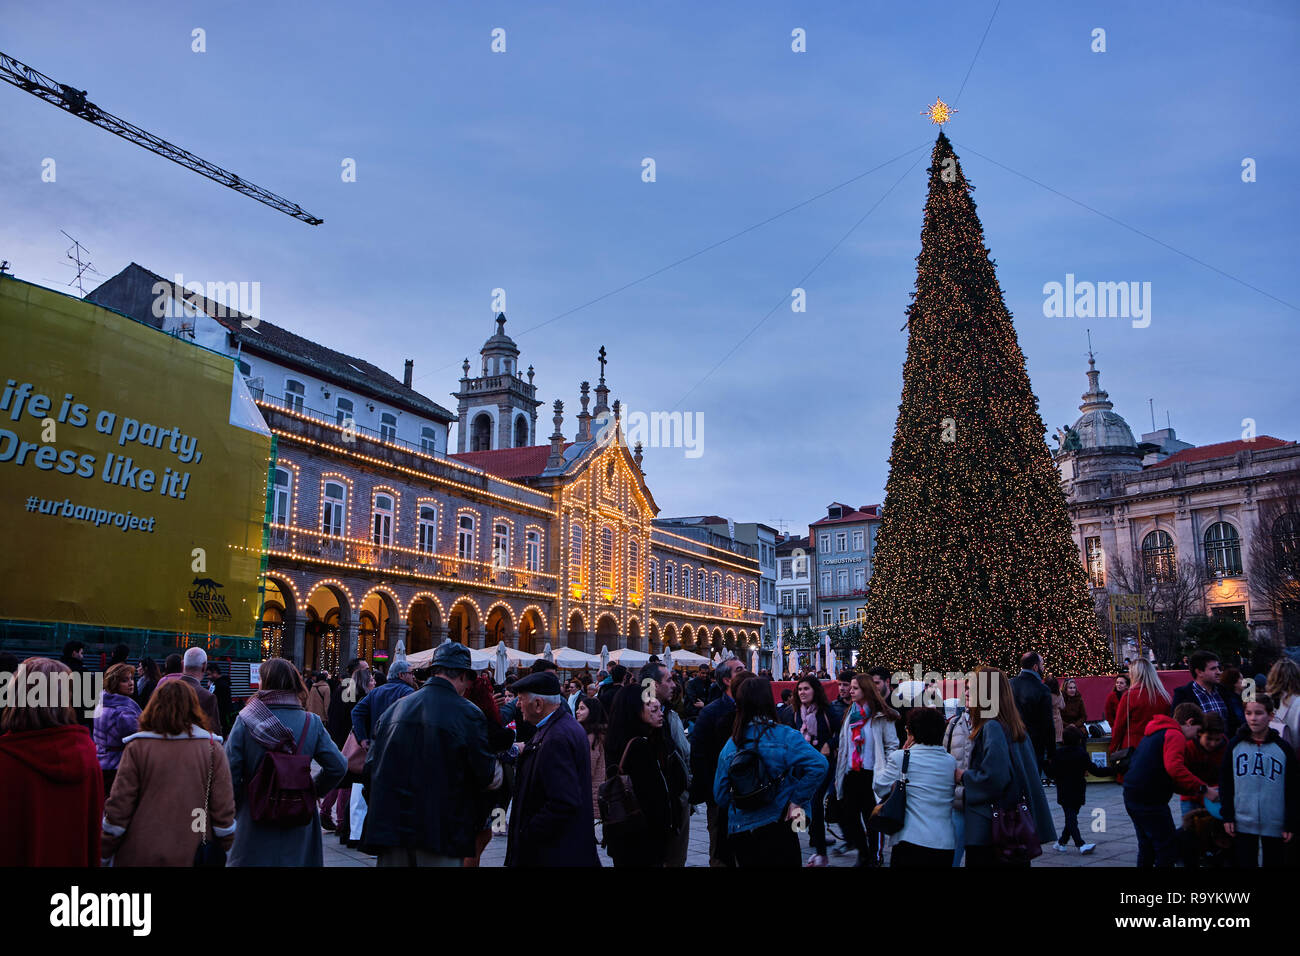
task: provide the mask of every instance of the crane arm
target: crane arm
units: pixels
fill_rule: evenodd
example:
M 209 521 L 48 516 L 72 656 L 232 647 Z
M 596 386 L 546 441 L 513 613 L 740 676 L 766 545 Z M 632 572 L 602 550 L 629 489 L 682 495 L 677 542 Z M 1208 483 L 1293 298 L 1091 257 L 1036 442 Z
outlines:
M 100 108 L 86 99 L 86 91 L 79 91 L 60 83 L 0 51 L 0 78 L 60 108 L 118 136 L 310 225 L 319 225 L 324 221 L 311 215 L 297 204 L 242 179 L 237 175 L 205 160 Z

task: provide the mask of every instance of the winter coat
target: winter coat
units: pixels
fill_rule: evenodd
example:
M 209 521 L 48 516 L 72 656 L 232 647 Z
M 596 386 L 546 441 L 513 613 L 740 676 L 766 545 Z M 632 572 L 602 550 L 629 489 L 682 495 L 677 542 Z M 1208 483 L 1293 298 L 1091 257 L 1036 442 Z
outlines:
M 1276 702 L 1275 720 L 1284 727 L 1280 732 L 1284 741 L 1294 749 L 1300 746 L 1300 696 L 1292 695 Z
M 190 685 L 198 697 L 200 708 L 205 715 L 207 724 L 205 729 L 218 734 L 223 730 L 216 696 L 203 688 L 199 680 L 193 676 L 181 673 L 166 675 L 159 680 L 158 687 L 170 681 L 181 680 Z
M 964 771 L 969 768 L 973 744 L 971 740 L 971 719 L 968 712 L 962 709 L 948 722 L 943 739 L 944 749 L 953 756 L 956 762 L 956 768 Z M 954 810 L 961 811 L 964 806 L 964 785 L 956 784 L 952 806 Z
M 877 784 L 876 777 L 885 767 L 887 759 L 900 746 L 894 722 L 882 712 L 870 716 L 863 737 L 869 737 L 873 755 L 873 790 L 879 799 L 889 788 Z M 838 750 L 835 754 L 834 785 L 837 798 L 843 799 L 843 780 L 852 767 L 853 746 L 850 713 L 846 717 L 841 727 Z
M 313 820 L 300 826 L 280 827 L 254 821 L 246 794 L 247 784 L 256 771 L 267 750 L 249 734 L 241 715 L 236 717 L 226 748 L 237 808 L 235 840 L 228 859 L 229 866 L 323 866 L 323 852 L 318 809 L 313 808 Z M 310 754 L 321 769 L 314 780 L 317 795 L 322 796 L 340 783 L 346 771 L 346 761 L 327 733 L 319 718 L 300 707 L 275 705 L 269 708 L 297 742 L 303 731 L 305 721 L 310 723 L 300 753 Z
M 1234 737 L 1244 722 L 1244 713 L 1242 703 L 1231 699 L 1236 696 L 1222 687 L 1215 685 L 1214 692 L 1223 703 L 1225 712 L 1224 717 L 1226 732 L 1230 738 Z M 1191 703 L 1204 709 L 1194 690 L 1195 682 L 1194 680 L 1175 689 L 1172 695 L 1172 702 L 1170 712 L 1181 703 Z
M 344 681 L 336 693 L 332 692 L 330 696 L 326 726 L 331 739 L 337 747 L 342 748 L 345 744 L 348 736 L 352 729 L 351 720 L 351 712 L 358 702 L 354 700 L 349 701 L 344 699 L 345 695 L 343 689 L 348 685 Z
M 125 740 L 137 731 L 141 707 L 131 697 L 105 692 L 95 717 L 92 732 L 100 766 L 104 770 L 115 770 L 121 761 Z
M 1083 745 L 1059 747 L 1052 763 L 1052 771 L 1056 792 L 1056 802 L 1064 808 L 1077 810 L 1084 805 L 1086 797 L 1086 777 L 1093 765 Z
M 785 775 L 773 800 L 760 808 L 744 810 L 731 805 L 729 766 L 731 759 L 738 751 L 735 741 L 729 737 L 718 755 L 713 787 L 713 799 L 717 807 L 726 809 L 728 832 L 732 834 L 749 831 L 780 820 L 791 803 L 809 811 L 811 799 L 826 778 L 829 768 L 828 760 L 805 741 L 801 732 L 787 726 L 757 719 L 750 722 L 742 739 L 746 747 L 757 746 L 758 753 L 771 776 Z
M 606 778 L 604 739 L 597 740 L 588 734 L 588 749 L 590 764 L 591 790 L 593 813 L 597 820 L 599 817 L 598 793 L 600 786 Z
M 913 845 L 937 849 L 954 849 L 955 839 L 951 809 L 953 801 L 956 761 L 942 746 L 915 744 L 911 748 L 892 751 L 882 767 L 876 769 L 872 782 L 879 793 L 887 793 L 893 783 L 901 778 L 904 756 L 908 761 L 904 828 L 891 837 L 891 843 L 907 842 Z
M 575 718 L 565 708 L 559 708 L 534 732 L 516 761 L 515 793 L 509 824 L 509 833 L 505 864 L 509 866 L 536 867 L 599 867 L 600 863 L 596 848 L 591 790 L 591 750 L 587 735 Z
M 1168 716 L 1172 710 L 1170 702 L 1155 695 L 1148 694 L 1144 689 L 1136 686 L 1123 695 L 1118 706 L 1115 720 L 1112 726 L 1112 737 L 1109 749 L 1111 753 L 1121 749 L 1137 747 L 1146 735 L 1146 728 L 1153 718 L 1161 715 Z
M 306 703 L 306 709 L 321 718 L 324 723 L 329 715 L 331 695 L 329 684 L 325 681 L 317 681 L 311 686 Z
M 207 839 L 229 850 L 235 836 L 235 804 L 229 765 L 220 738 L 196 726 L 189 735 L 169 736 L 146 731 L 130 735 L 103 814 L 103 855 L 117 867 L 144 866 L 191 867 L 204 833 L 195 831 L 197 809 L 204 808 L 210 771 L 211 787 L 206 813 Z
M 373 732 L 384 712 L 399 700 L 415 692 L 413 687 L 401 680 L 392 680 L 378 687 L 366 694 L 351 711 L 352 731 L 359 743 L 373 739 Z
M 90 733 L 80 723 L 0 735 L 0 867 L 95 867 L 100 864 L 103 779 Z
M 1028 806 L 1034 819 L 1039 839 L 1043 844 L 1057 838 L 1054 822 L 1037 769 L 1033 744 L 1028 738 L 1018 743 L 1011 742 L 1001 724 L 995 720 L 986 720 L 974 738 L 970 766 L 963 776 L 964 800 L 965 846 L 986 846 L 992 843 L 992 802 L 1007 807 L 1022 794 L 1028 798 Z
M 368 853 L 388 847 L 422 849 L 437 855 L 463 858 L 476 856 L 475 839 L 493 801 L 488 790 L 502 781 L 502 769 L 489 745 L 487 719 L 479 708 L 459 694 L 447 679 L 434 675 L 417 691 L 399 700 L 380 717 L 365 761 L 369 777 L 368 808 L 362 842 Z
M 1119 692 L 1112 688 L 1107 697 L 1104 704 L 1103 713 L 1104 720 L 1111 726 L 1113 734 L 1119 705 L 1123 696 Z
M 1087 739 L 1086 719 L 1086 707 L 1081 694 L 1068 698 L 1062 698 L 1062 705 L 1059 712 L 1062 723 L 1062 730 L 1067 726 L 1073 726 L 1084 734 L 1085 739 Z
M 1221 771 L 1222 820 L 1234 822 L 1239 832 L 1277 838 L 1285 832 L 1300 833 L 1300 767 L 1295 752 L 1276 731 L 1270 728 L 1264 743 L 1254 741 L 1247 725 L 1240 730 L 1230 747 Z
M 713 783 L 716 777 L 719 755 L 732 731 L 736 705 L 733 698 L 725 694 L 701 710 L 696 722 L 692 740 L 691 759 L 692 781 L 690 800 L 692 804 L 713 803 L 714 795 Z
M 1045 753 L 1049 758 L 1055 747 L 1055 724 L 1053 716 L 1052 694 L 1035 671 L 1024 669 L 1010 681 L 1015 703 L 1032 743 L 1035 753 Z
M 680 802 L 676 799 L 684 788 L 684 777 L 678 770 L 675 796 L 669 783 L 671 752 L 662 749 L 662 737 L 658 749 L 648 736 L 636 736 L 626 742 L 621 753 L 606 750 L 607 775 L 612 776 L 621 773 L 630 778 L 634 794 L 645 824 L 631 831 L 606 825 L 604 834 L 610 855 L 616 867 L 662 867 L 670 837 L 678 831 L 683 822 L 680 818 Z
M 1064 722 L 1062 714 L 1062 708 L 1064 704 L 1064 699 L 1062 695 L 1058 694 L 1053 694 L 1051 699 L 1052 701 L 1052 713 L 1054 728 L 1055 741 L 1058 746 L 1062 741 Z
M 1204 792 L 1206 786 L 1187 766 L 1185 760 L 1185 737 L 1180 726 L 1171 716 L 1159 714 L 1148 723 L 1146 734 L 1134 753 L 1123 781 L 1125 800 L 1145 806 L 1160 806 L 1168 803 L 1174 792 L 1195 796 Z M 1126 698 L 1136 691 L 1130 691 Z

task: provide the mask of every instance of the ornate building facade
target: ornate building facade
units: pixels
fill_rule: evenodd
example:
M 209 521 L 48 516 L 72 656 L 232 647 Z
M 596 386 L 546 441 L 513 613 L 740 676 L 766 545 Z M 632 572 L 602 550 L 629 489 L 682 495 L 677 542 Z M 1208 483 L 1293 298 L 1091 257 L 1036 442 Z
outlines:
M 401 383 L 363 360 L 328 349 L 264 320 L 224 312 L 134 264 L 91 295 L 136 319 L 194 339 L 235 358 L 277 443 L 268 498 L 268 556 L 263 613 L 263 657 L 286 656 L 305 668 L 333 670 L 353 657 L 383 662 L 402 640 L 411 652 L 451 639 L 476 648 L 504 643 L 537 654 L 548 643 L 596 653 L 603 646 L 661 652 L 669 646 L 704 651 L 742 648 L 757 639 L 764 620 L 758 604 L 759 563 L 743 546 L 701 542 L 654 526 L 658 508 L 645 481 L 641 450 L 627 448 L 617 401 L 609 406 L 603 347 L 595 407 L 589 412 L 589 383 L 582 383 L 575 435 L 565 440 L 562 401 L 555 401 L 550 444 L 534 444 L 538 405 L 531 366 L 524 381 L 503 314 L 481 350 L 481 375 L 472 379 L 465 363 L 456 416 L 412 389 L 412 362 Z M 194 306 L 194 315 L 182 322 L 152 316 L 159 289 Z M 460 454 L 447 454 L 450 422 L 456 421 Z
M 1246 624 L 1256 640 L 1300 644 L 1300 609 L 1269 588 L 1267 566 L 1293 562 L 1300 546 L 1300 517 L 1294 509 L 1300 473 L 1300 445 L 1264 435 L 1197 447 L 1178 440 L 1172 427 L 1144 434 L 1138 442 L 1101 387 L 1095 361 L 1091 356 L 1080 418 L 1061 434 L 1061 447 L 1056 455 L 1082 559 L 1099 602 L 1107 592 L 1137 587 L 1152 590 L 1179 580 L 1192 582 L 1191 613 L 1228 616 Z M 1127 568 L 1122 583 L 1115 572 Z

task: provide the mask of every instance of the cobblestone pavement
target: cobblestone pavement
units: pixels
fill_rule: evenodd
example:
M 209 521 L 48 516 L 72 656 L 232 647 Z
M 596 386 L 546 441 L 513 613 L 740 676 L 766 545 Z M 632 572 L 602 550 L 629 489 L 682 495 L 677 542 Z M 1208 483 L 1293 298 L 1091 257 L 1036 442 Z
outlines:
M 1095 783 L 1090 781 L 1087 790 L 1087 802 L 1080 812 L 1080 827 L 1086 841 L 1097 843 L 1094 853 L 1082 857 L 1074 846 L 1060 853 L 1051 844 L 1044 846 L 1044 853 L 1032 863 L 1036 867 L 1083 866 L 1090 867 L 1133 867 L 1136 861 L 1136 841 L 1131 821 L 1123 808 L 1121 787 L 1111 782 Z M 326 866 L 375 866 L 375 857 L 341 846 L 333 833 L 325 832 L 324 837 L 324 861 Z M 692 817 L 687 866 L 708 866 L 708 836 L 702 807 Z M 503 866 L 506 842 L 504 835 L 494 837 L 483 854 L 481 866 Z M 832 846 L 828 859 L 830 866 L 852 867 L 857 858 L 853 851 L 837 856 Z M 1052 807 L 1058 834 L 1063 824 L 1063 813 L 1055 801 L 1055 790 L 1049 787 L 1045 793 Z M 1175 823 L 1181 817 L 1176 796 L 1171 802 Z M 810 852 L 806 833 L 801 839 L 805 849 L 805 860 Z M 600 853 L 603 865 L 613 865 L 602 849 Z

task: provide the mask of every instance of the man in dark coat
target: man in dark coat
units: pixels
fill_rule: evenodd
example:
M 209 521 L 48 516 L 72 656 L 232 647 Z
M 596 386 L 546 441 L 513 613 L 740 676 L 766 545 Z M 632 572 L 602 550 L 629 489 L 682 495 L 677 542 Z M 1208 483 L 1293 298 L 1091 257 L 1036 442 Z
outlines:
M 589 745 L 585 731 L 565 706 L 556 673 L 547 671 L 525 677 L 514 685 L 523 717 L 537 728 L 516 761 L 515 791 L 510 819 L 506 866 L 545 867 L 600 867 L 595 841 Z
M 1223 718 L 1229 739 L 1233 738 L 1242 724 L 1228 700 L 1231 689 L 1223 687 L 1220 682 L 1221 670 L 1219 657 L 1211 651 L 1197 650 L 1189 657 L 1188 665 L 1193 681 L 1174 689 L 1171 706 L 1176 707 L 1183 703 L 1195 704 L 1205 713 L 1217 713 Z
M 502 768 L 488 746 L 487 723 L 483 712 L 463 696 L 473 680 L 471 655 L 464 645 L 446 641 L 435 650 L 431 664 L 433 675 L 419 690 L 395 702 L 380 716 L 366 759 L 366 771 L 370 777 L 368 807 L 361 841 L 364 851 L 377 853 L 379 866 L 459 866 L 477 853 L 476 837 L 484 824 L 490 802 L 486 793 L 502 785 Z
M 1036 652 L 1029 652 L 1022 657 L 1020 674 L 1010 680 L 1015 704 L 1031 740 L 1040 773 L 1047 773 L 1056 750 L 1052 694 L 1042 680 L 1042 659 Z
M 690 796 L 691 804 L 706 803 L 708 830 L 710 837 L 710 866 L 720 867 L 733 865 L 725 846 L 727 829 L 725 810 L 720 810 L 715 804 L 713 784 L 715 779 L 719 754 L 731 733 L 736 709 L 734 698 L 734 683 L 736 675 L 745 670 L 744 662 L 735 658 L 719 663 L 715 669 L 715 681 L 721 696 L 702 710 L 696 722 L 691 743 L 692 778 Z

